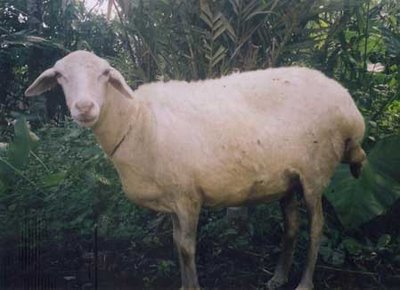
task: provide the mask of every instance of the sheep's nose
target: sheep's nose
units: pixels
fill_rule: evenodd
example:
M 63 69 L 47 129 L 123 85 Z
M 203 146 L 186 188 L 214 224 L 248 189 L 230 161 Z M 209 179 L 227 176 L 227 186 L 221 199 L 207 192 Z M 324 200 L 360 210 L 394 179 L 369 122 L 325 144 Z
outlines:
M 94 103 L 90 101 L 80 101 L 75 104 L 75 106 L 81 113 L 85 113 L 90 112 L 90 110 L 94 107 Z

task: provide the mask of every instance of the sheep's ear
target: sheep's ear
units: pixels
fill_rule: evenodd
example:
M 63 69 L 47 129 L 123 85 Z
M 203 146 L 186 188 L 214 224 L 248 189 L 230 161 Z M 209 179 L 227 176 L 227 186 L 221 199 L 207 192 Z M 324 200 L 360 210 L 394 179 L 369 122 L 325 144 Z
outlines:
M 109 81 L 113 87 L 126 97 L 128 98 L 132 98 L 133 96 L 133 92 L 126 82 L 124 78 L 119 71 L 113 68 L 111 68 L 109 72 Z
M 56 76 L 57 75 L 56 71 L 52 68 L 50 68 L 43 72 L 28 88 L 25 92 L 25 96 L 29 97 L 38 95 L 55 87 L 57 83 Z

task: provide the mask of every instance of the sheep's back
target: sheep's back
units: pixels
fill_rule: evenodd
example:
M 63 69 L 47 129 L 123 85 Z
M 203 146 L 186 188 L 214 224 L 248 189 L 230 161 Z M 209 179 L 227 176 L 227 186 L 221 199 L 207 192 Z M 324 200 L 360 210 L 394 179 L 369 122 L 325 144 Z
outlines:
M 360 126 L 363 120 L 350 95 L 340 84 L 317 71 L 305 68 L 293 67 L 287 67 L 232 74 L 218 79 L 194 82 L 172 81 L 164 83 L 160 82 L 142 86 L 137 90 L 137 94 L 148 106 L 153 112 L 161 127 L 163 123 L 174 122 L 189 126 L 189 131 L 198 130 L 205 134 L 220 134 L 219 130 L 230 131 L 233 135 L 239 134 L 242 128 L 257 133 L 262 130 L 279 135 L 285 131 L 289 134 L 302 134 L 329 129 L 337 129 L 347 135 L 351 134 L 352 127 Z

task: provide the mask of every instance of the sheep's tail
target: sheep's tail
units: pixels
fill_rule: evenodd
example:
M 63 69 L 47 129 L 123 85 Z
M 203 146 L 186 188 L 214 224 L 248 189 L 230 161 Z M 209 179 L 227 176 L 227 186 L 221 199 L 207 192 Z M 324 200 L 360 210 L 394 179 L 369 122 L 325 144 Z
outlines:
M 345 148 L 343 157 L 342 162 L 344 163 L 348 163 L 350 166 L 350 170 L 352 174 L 356 179 L 360 176 L 363 164 L 363 163 L 366 159 L 366 154 L 359 144 L 359 142 L 356 142 L 352 139 L 347 139 L 345 144 Z

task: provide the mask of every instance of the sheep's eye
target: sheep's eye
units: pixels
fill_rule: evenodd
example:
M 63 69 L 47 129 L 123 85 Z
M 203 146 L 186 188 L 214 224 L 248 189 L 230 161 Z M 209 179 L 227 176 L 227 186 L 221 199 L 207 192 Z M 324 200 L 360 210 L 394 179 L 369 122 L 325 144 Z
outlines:
M 104 70 L 102 75 L 107 76 L 108 76 L 110 72 L 110 68 L 109 70 L 108 68 Z

